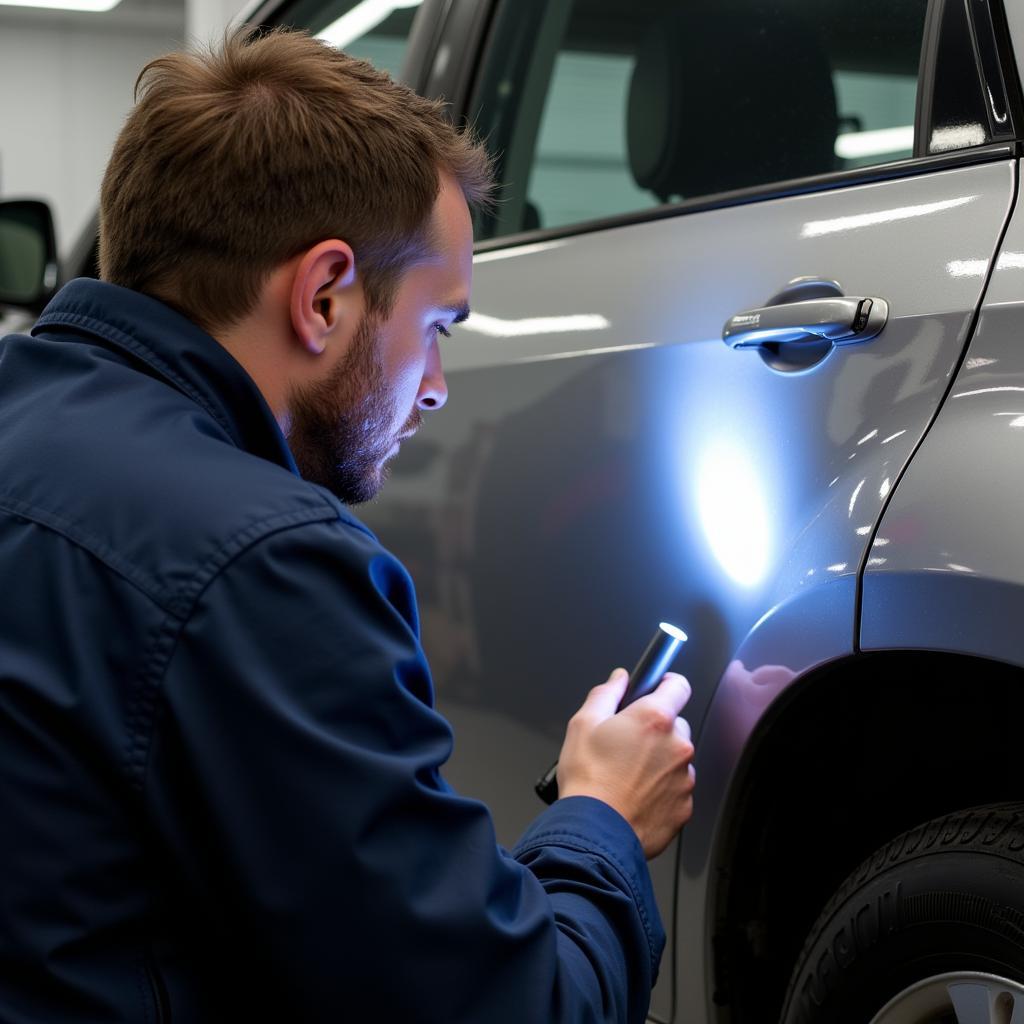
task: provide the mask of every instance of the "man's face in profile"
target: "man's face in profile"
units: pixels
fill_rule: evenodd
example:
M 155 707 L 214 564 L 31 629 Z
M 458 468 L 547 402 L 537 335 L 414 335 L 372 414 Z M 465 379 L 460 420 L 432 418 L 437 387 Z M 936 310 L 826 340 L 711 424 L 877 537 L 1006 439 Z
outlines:
M 418 408 L 413 407 L 397 436 L 393 430 L 398 398 L 385 376 L 380 350 L 382 341 L 377 317 L 365 316 L 359 326 L 349 351 L 327 378 L 294 393 L 291 403 L 291 424 L 288 441 L 300 473 L 304 478 L 325 487 L 347 504 L 358 504 L 371 500 L 378 492 L 386 478 L 386 461 L 397 452 L 396 444 L 400 436 L 413 433 L 421 424 L 422 416 Z
M 319 380 L 294 391 L 289 401 L 290 421 L 288 440 L 301 476 L 332 491 L 344 503 L 355 504 L 371 500 L 384 484 L 387 461 L 396 455 L 401 441 L 416 431 L 422 423 L 422 410 L 440 409 L 448 395 L 441 364 L 438 338 L 467 316 L 472 272 L 472 225 L 468 207 L 459 186 L 450 176 L 442 174 L 440 192 L 431 217 L 437 253 L 428 261 L 414 266 L 402 276 L 391 313 L 387 319 L 365 314 L 345 355 Z

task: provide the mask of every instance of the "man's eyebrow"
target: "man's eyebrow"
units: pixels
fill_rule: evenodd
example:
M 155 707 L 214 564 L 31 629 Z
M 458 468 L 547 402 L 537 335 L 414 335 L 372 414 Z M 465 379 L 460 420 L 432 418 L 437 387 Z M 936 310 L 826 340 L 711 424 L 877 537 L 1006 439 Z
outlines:
M 441 311 L 452 315 L 453 319 L 451 323 L 456 324 L 461 323 L 468 319 L 470 315 L 470 308 L 467 302 L 450 305 L 443 305 L 436 307 Z

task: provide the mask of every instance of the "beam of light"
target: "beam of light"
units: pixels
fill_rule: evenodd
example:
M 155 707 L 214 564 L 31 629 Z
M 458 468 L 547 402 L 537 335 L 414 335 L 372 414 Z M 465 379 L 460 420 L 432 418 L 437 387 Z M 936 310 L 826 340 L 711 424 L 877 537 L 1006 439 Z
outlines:
M 880 444 L 886 444 L 899 437 L 906 433 L 906 429 L 897 432 L 889 436 L 881 441 Z
M 729 577 L 741 586 L 752 587 L 763 581 L 768 570 L 771 557 L 771 542 L 767 502 L 761 478 L 750 455 L 740 447 L 721 442 L 710 444 L 699 459 L 696 480 L 699 519 L 712 554 Z
M 875 211 L 869 213 L 846 216 L 824 220 L 805 222 L 800 235 L 806 238 L 847 231 L 903 220 L 925 216 L 966 205 L 976 200 L 979 196 L 973 195 L 952 199 Z
M 506 338 L 569 332 L 602 330 L 611 327 L 610 323 L 604 316 L 593 314 L 584 314 L 529 318 L 514 320 L 504 319 L 474 312 L 462 326 L 462 329 L 474 331 L 491 337 Z
M 836 138 L 834 148 L 835 155 L 844 159 L 854 159 L 881 155 L 906 150 L 913 151 L 914 135 L 913 124 L 888 128 L 839 134 Z
M 320 32 L 318 38 L 339 49 L 343 49 L 378 26 L 397 10 L 419 6 L 422 0 L 363 0 Z

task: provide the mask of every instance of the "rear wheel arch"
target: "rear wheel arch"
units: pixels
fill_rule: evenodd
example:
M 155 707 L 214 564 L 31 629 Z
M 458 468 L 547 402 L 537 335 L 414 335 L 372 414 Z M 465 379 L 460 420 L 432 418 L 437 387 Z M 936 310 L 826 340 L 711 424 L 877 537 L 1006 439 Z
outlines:
M 880 846 L 930 818 L 971 806 L 1024 798 L 1024 768 L 1013 759 L 1016 724 L 1024 718 L 1024 667 L 973 657 L 937 652 L 879 651 L 835 661 L 793 682 L 762 719 L 749 742 L 720 819 L 729 823 L 716 846 L 708 910 L 712 930 L 715 1003 L 732 1011 L 721 1019 L 737 1023 L 777 1017 L 793 965 L 817 916 L 847 876 Z

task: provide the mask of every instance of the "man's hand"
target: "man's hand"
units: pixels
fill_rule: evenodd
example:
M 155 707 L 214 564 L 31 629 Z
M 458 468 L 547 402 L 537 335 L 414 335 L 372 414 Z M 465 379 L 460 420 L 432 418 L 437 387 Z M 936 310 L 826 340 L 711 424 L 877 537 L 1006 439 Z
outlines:
M 585 795 L 601 800 L 619 812 L 634 829 L 649 860 L 663 851 L 692 814 L 695 776 L 691 762 L 694 754 L 688 722 L 677 716 L 690 697 L 691 689 L 684 676 L 667 672 L 657 688 L 616 715 L 616 709 L 626 690 L 628 675 L 624 669 L 615 669 L 608 681 L 594 688 L 578 712 L 570 719 L 558 764 L 559 796 Z

